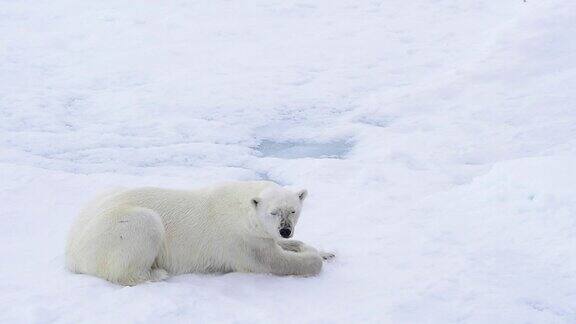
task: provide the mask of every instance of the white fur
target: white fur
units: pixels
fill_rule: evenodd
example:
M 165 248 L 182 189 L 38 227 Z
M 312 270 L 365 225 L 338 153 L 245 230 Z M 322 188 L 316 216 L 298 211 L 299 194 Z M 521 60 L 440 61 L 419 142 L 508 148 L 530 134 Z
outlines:
M 235 182 L 189 191 L 148 188 L 114 191 L 99 197 L 84 209 L 71 229 L 66 250 L 67 268 L 73 272 L 90 274 L 122 285 L 133 285 L 146 281 L 164 280 L 169 274 L 225 272 L 233 271 L 271 273 L 279 275 L 317 275 L 321 269 L 323 260 L 334 256 L 327 253 L 321 253 L 299 241 L 282 240 L 278 230 L 285 228 L 294 229 L 307 191 L 292 192 L 271 182 L 259 181 L 255 182 Z

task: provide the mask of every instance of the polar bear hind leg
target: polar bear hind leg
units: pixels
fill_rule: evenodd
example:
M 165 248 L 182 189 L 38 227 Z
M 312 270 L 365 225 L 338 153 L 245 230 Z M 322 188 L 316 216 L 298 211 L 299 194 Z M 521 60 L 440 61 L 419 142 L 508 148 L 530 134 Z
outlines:
M 167 278 L 168 274 L 164 269 L 154 268 L 154 262 L 160 251 L 164 238 L 164 228 L 160 216 L 155 212 L 149 209 L 137 207 L 118 207 L 94 224 L 88 230 L 92 232 L 89 239 L 85 243 L 87 248 L 83 254 L 87 267 L 85 273 L 89 273 L 118 284 L 132 286 L 147 281 L 159 281 Z
M 117 229 L 112 230 L 110 234 L 115 242 L 109 251 L 107 260 L 108 268 L 106 279 L 124 285 L 132 286 L 147 281 L 157 281 L 165 279 L 169 276 L 165 270 L 157 268 L 153 269 L 154 262 L 157 257 L 164 239 L 164 228 L 161 219 L 157 213 L 149 209 L 132 207 L 124 212 L 118 219 L 116 225 Z

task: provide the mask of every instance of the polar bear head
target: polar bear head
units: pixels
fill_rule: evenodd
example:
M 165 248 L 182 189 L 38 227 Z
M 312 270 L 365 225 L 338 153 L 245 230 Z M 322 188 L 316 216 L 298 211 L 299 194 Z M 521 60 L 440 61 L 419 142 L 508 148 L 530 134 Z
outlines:
M 253 198 L 251 202 L 256 211 L 256 215 L 268 233 L 275 238 L 291 238 L 300 215 L 303 201 L 307 195 L 307 190 L 303 189 L 295 192 L 280 187 L 278 188 L 269 188 L 260 193 L 258 197 Z

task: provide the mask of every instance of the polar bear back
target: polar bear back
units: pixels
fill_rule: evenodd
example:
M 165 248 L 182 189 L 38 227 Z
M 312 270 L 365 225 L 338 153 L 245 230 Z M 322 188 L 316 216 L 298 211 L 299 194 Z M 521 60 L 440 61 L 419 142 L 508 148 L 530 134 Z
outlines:
M 264 181 L 252 181 L 250 182 L 230 182 L 216 186 L 193 190 L 177 190 L 149 187 L 139 188 L 123 191 L 113 196 L 107 203 L 117 205 L 128 205 L 148 208 L 158 213 L 167 225 L 173 222 L 194 222 L 195 227 L 203 222 L 209 222 L 211 226 L 219 227 L 225 225 L 241 225 L 248 221 L 253 213 L 253 209 L 250 203 L 251 199 L 258 196 L 265 189 L 271 187 L 279 187 L 276 183 Z

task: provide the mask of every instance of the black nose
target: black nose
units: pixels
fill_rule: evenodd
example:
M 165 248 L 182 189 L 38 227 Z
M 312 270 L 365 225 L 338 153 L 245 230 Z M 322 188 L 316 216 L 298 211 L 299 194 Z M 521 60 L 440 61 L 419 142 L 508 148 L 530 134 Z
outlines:
M 280 235 L 284 238 L 286 238 L 290 237 L 291 231 L 291 230 L 287 228 L 283 228 L 279 230 Z

